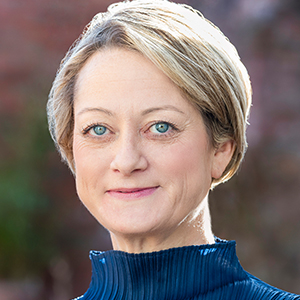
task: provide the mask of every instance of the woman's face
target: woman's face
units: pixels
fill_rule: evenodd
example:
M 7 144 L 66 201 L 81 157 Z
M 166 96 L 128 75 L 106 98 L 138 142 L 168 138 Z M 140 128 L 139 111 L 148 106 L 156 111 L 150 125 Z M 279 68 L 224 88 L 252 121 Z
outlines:
M 76 174 L 77 191 L 81 200 L 94 217 L 115 236 L 140 237 L 145 238 L 159 236 L 182 235 L 182 226 L 194 218 L 199 211 L 199 206 L 208 193 L 212 177 L 218 176 L 219 168 L 216 162 L 216 151 L 211 146 L 200 114 L 183 97 L 179 90 L 166 75 L 140 54 L 132 51 L 112 48 L 100 51 L 91 57 L 80 72 L 76 85 L 74 104 L 74 116 L 75 120 L 73 146 Z

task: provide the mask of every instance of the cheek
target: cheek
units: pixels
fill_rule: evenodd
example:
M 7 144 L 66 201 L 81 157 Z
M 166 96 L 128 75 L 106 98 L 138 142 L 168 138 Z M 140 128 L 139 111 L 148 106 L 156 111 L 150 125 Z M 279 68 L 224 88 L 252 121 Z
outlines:
M 75 165 L 78 168 L 81 164 L 82 160 L 85 159 L 84 152 L 84 144 L 81 142 L 75 137 L 74 136 L 73 143 L 73 154 Z
M 91 157 L 92 157 L 90 152 L 82 141 L 78 139 L 74 138 L 73 147 L 73 153 L 75 166 L 76 174 L 76 179 L 78 179 L 84 177 L 85 173 L 91 171 L 90 169 L 92 165 L 90 161 L 91 161 Z
M 181 142 L 174 144 L 170 145 L 167 149 L 162 149 L 155 154 L 154 158 L 152 158 L 157 167 L 160 168 L 162 173 L 168 173 L 170 177 L 176 178 L 176 177 L 180 178 L 188 176 L 206 176 L 210 181 L 210 174 L 211 156 L 209 151 L 207 150 L 206 143 L 202 144 L 193 142 L 193 140 L 189 141 Z
M 96 209 L 97 211 L 96 202 L 92 200 L 97 199 L 99 195 L 103 190 L 103 185 L 102 178 L 104 178 L 105 171 L 104 171 L 102 155 L 99 154 L 99 148 L 98 151 L 95 147 L 91 147 L 84 142 L 80 139 L 74 138 L 73 147 L 73 152 L 75 164 L 75 175 L 76 187 L 77 193 L 81 201 L 90 212 L 93 216 Z
M 76 187 L 79 198 L 83 201 L 85 197 L 84 196 L 84 190 L 86 190 L 85 183 L 90 181 L 91 166 L 93 166 L 89 163 L 90 157 L 88 150 L 87 152 L 84 143 L 75 137 L 74 136 L 73 147 L 73 154 L 75 166 L 75 173 Z
M 76 183 L 78 189 L 80 188 L 94 185 L 97 178 L 98 178 L 102 175 L 104 166 L 103 165 L 104 160 L 103 159 L 103 154 L 99 153 L 100 150 L 95 147 L 91 147 L 83 140 L 75 137 L 73 144 L 73 153 L 75 165 Z

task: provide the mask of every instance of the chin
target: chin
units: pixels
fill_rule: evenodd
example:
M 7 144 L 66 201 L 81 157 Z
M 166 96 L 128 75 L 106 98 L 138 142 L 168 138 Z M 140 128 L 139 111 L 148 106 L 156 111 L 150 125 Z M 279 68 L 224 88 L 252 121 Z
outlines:
M 142 222 L 140 218 L 136 219 L 137 218 L 131 218 L 130 220 L 124 220 L 123 222 L 119 219 L 117 223 L 111 224 L 107 224 L 107 227 L 103 224 L 107 229 L 110 233 L 111 232 L 116 235 L 123 235 L 134 236 L 139 237 L 137 236 L 145 237 L 149 235 L 149 236 L 162 229 L 159 229 L 159 225 L 154 222 L 148 222 L 150 221 L 144 218 Z

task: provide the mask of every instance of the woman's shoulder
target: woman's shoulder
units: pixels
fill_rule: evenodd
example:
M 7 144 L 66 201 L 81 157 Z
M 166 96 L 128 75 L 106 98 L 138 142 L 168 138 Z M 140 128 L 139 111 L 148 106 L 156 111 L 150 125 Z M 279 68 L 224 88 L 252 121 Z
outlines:
M 252 275 L 244 271 L 247 278 L 240 280 L 236 280 L 224 286 L 211 291 L 204 295 L 200 295 L 192 300 L 213 300 L 217 299 L 228 300 L 300 300 L 300 295 L 298 295 L 281 290 L 266 283 Z
M 249 287 L 252 291 L 255 300 L 265 300 L 263 299 L 270 300 L 300 300 L 300 295 L 295 294 L 281 290 L 266 283 L 254 276 L 247 272 L 246 273 L 248 274 L 249 278 Z
M 244 270 L 240 263 L 238 258 L 236 254 L 236 241 L 229 241 L 225 240 L 215 237 L 216 247 L 225 247 L 227 255 L 222 261 L 221 263 L 230 270 L 232 271 L 225 273 L 232 279 L 231 283 L 224 285 L 219 291 L 222 295 L 222 300 L 228 299 L 233 300 L 233 299 L 254 300 L 300 300 L 300 295 L 298 295 L 281 290 L 268 284 Z

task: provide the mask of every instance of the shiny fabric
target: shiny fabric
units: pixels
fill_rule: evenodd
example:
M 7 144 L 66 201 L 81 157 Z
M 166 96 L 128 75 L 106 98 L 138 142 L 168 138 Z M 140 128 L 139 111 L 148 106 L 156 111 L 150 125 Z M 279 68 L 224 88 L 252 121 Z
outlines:
M 217 239 L 215 244 L 210 245 L 190 246 L 149 253 L 134 254 L 118 251 L 112 251 L 102 252 L 92 251 L 90 255 L 93 270 L 91 283 L 87 292 L 76 300 L 106 300 L 110 299 L 121 300 L 194 300 L 198 299 L 205 300 L 261 300 L 265 299 L 280 300 L 289 300 L 296 299 L 300 300 L 300 296 L 282 291 L 261 281 L 243 270 L 237 258 L 235 248 L 235 241 L 228 242 Z

